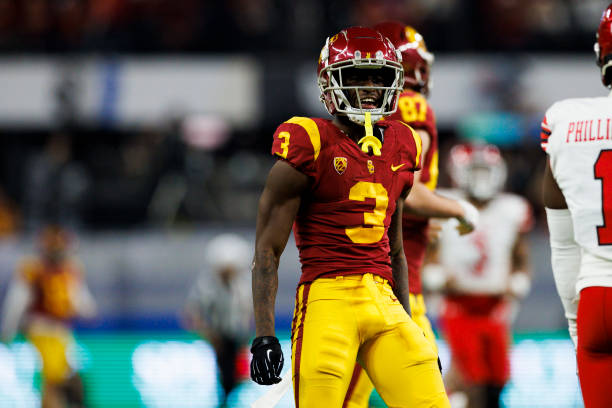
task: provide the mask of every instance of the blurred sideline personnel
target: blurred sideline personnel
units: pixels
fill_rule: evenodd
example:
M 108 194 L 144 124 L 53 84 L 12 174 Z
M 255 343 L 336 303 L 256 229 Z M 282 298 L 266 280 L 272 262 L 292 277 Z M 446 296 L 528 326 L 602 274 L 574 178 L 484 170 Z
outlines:
M 612 97 L 606 97 L 567 99 L 553 104 L 547 111 L 542 124 L 542 147 L 548 155 L 548 164 L 545 170 L 543 196 L 550 234 L 551 262 L 556 285 L 568 320 L 570 336 L 577 347 L 578 372 L 585 408 L 612 407 L 612 178 Z M 604 12 L 598 28 L 595 50 L 603 84 L 610 89 L 612 80 L 612 3 Z
M 188 296 L 185 308 L 185 313 L 188 327 L 210 342 L 215 351 L 226 401 L 230 393 L 237 383 L 236 362 L 240 351 L 248 342 L 252 328 L 252 301 L 248 279 L 245 273 L 249 266 L 252 249 L 244 239 L 234 234 L 222 234 L 212 239 L 206 248 L 205 253 L 208 269 L 201 274 Z
M 26 257 L 20 264 L 8 290 L 3 307 L 3 317 L 1 331 L 3 341 L 10 342 L 20 329 L 39 352 L 42 362 L 42 375 L 43 381 L 42 408 L 71 407 L 84 407 L 84 392 L 82 382 L 78 374 L 70 365 L 68 355 L 69 348 L 75 345 L 69 321 L 76 317 L 93 317 L 96 312 L 96 305 L 84 280 L 82 264 L 70 255 L 70 250 L 74 244 L 73 239 L 68 232 L 58 225 L 48 225 L 42 231 L 39 237 L 39 255 Z
M 403 204 L 422 159 L 420 137 L 409 126 L 397 121 L 379 121 L 383 117 L 394 112 L 403 81 L 401 55 L 387 39 L 371 28 L 350 27 L 327 39 L 319 58 L 318 77 L 322 100 L 334 120 L 294 117 L 279 126 L 274 135 L 272 152 L 278 159 L 271 170 L 259 203 L 254 264 L 252 272 L 256 335 L 252 345 L 251 377 L 256 383 L 269 385 L 280 382 L 283 356 L 274 328 L 274 306 L 278 282 L 278 263 L 293 225 L 302 267 L 296 299 L 292 331 L 292 360 L 294 394 L 297 408 L 342 406 L 357 359 L 363 366 L 385 402 L 392 407 L 449 407 L 437 361 L 436 350 L 409 316 L 409 301 L 407 267 L 402 245 L 401 226 Z
M 517 302 L 528 294 L 531 284 L 527 234 L 533 223 L 531 207 L 525 199 L 516 195 L 501 192 L 506 180 L 506 165 L 497 147 L 490 145 L 477 145 L 461 144 L 453 147 L 450 152 L 449 173 L 459 190 L 451 190 L 449 194 L 461 198 L 466 198 L 478 208 L 480 213 L 479 223 L 473 233 L 467 236 L 458 236 L 448 223 L 443 226 L 439 239 L 430 257 L 432 262 L 424 268 L 424 282 L 427 289 L 444 292 L 444 300 L 441 313 L 441 326 L 451 352 L 452 362 L 445 379 L 451 402 L 461 399 L 471 408 L 498 408 L 501 391 L 510 377 L 510 350 L 511 328 L 518 306 Z
M 422 143 L 422 169 L 416 172 L 412 189 L 405 202 L 402 224 L 403 243 L 408 269 L 411 315 L 413 320 L 422 330 L 435 347 L 435 336 L 427 317 L 421 286 L 421 270 L 428 241 L 428 217 L 446 218 L 463 216 L 467 212 L 471 213 L 471 221 L 477 216 L 477 210 L 465 200 L 457 201 L 431 193 L 436 187 L 438 175 L 438 138 L 434 112 L 425 98 L 429 95 L 431 80 L 430 70 L 434 60 L 433 54 L 428 51 L 423 38 L 415 29 L 399 22 L 389 21 L 378 24 L 374 28 L 390 40 L 401 53 L 404 72 L 403 92 L 399 96 L 397 111 L 384 120 L 399 120 L 411 126 L 420 136 Z M 373 385 L 357 363 L 346 397 L 345 408 L 367 408 Z M 472 231 L 462 225 L 461 234 Z

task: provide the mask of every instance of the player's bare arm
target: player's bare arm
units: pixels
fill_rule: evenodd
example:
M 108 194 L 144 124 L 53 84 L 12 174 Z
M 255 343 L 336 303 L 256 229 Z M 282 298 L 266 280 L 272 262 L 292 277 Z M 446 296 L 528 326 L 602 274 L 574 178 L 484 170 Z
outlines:
M 275 163 L 270 172 L 263 192 L 260 199 L 257 218 L 255 253 L 252 274 L 252 286 L 256 332 L 256 336 L 274 336 L 274 306 L 278 283 L 277 271 L 280 258 L 288 239 L 292 225 L 300 205 L 301 196 L 308 186 L 309 180 L 307 176 L 300 172 L 284 161 L 280 160 Z
M 402 204 L 404 199 L 400 197 L 397 202 L 397 206 L 392 218 L 388 233 L 390 248 L 390 254 L 393 277 L 395 282 L 394 293 L 408 314 L 410 314 L 409 297 L 408 268 L 403 248 L 402 237 Z
M 419 216 L 431 218 L 458 218 L 465 216 L 465 211 L 457 201 L 440 195 L 432 191 L 423 184 L 424 183 L 415 183 L 409 195 L 404 202 L 404 211 Z
M 256 382 L 263 385 L 270 385 L 282 381 L 280 376 L 284 363 L 284 357 L 278 340 L 275 336 L 274 321 L 274 307 L 278 284 L 278 264 L 288 239 L 292 225 L 299 208 L 302 194 L 308 186 L 309 178 L 284 161 L 278 160 L 272 168 L 270 172 L 260 199 L 257 218 L 255 252 L 252 273 L 252 287 L 256 333 L 256 337 L 252 342 L 251 378 Z
M 529 252 L 528 233 L 520 233 L 517 238 L 516 242 L 514 244 L 512 254 L 512 267 L 513 273 L 518 272 L 524 272 L 528 273 L 530 270 Z
M 512 250 L 512 264 L 508 290 L 510 295 L 520 299 L 524 298 L 529 292 L 531 288 L 531 270 L 529 258 L 529 252 L 528 233 L 520 233 L 517 237 Z
M 425 217 L 438 217 L 442 218 L 457 217 L 463 216 L 463 210 L 459 204 L 454 200 L 443 197 L 436 194 L 419 181 L 422 170 L 415 172 L 413 186 L 411 191 L 404 201 L 404 210 L 412 214 Z M 431 144 L 431 138 L 428 132 L 423 129 L 414 129 L 421 139 L 422 147 L 422 157 L 426 157 Z
M 544 175 L 543 182 L 543 203 L 545 207 L 553 209 L 568 209 L 567 204 L 562 192 L 553 176 L 550 166 L 550 162 L 547 162 Z
M 404 202 L 404 211 L 411 214 L 428 218 L 457 218 L 461 223 L 457 228 L 461 234 L 469 233 L 474 229 L 477 222 L 477 211 L 467 202 L 462 202 L 439 195 L 432 191 L 424 184 L 420 182 L 421 169 L 415 175 L 414 184 L 410 193 L 406 198 Z M 426 156 L 431 144 L 431 137 L 427 131 L 423 129 L 417 129 L 416 132 L 420 136 L 423 148 L 423 157 Z

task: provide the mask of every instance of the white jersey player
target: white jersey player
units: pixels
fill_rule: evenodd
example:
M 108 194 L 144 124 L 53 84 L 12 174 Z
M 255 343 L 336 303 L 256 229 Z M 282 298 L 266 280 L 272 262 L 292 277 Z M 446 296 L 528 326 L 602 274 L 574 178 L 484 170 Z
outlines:
M 549 108 L 542 123 L 542 146 L 549 158 L 544 177 L 544 197 L 550 234 L 552 269 L 568 322 L 570 333 L 577 348 L 577 363 L 582 392 L 586 408 L 612 406 L 612 296 L 612 97 L 568 99 L 556 103 Z M 603 84 L 609 88 L 612 83 L 612 17 L 612 4 L 604 12 L 599 26 L 595 48 Z
M 437 275 L 444 288 L 444 301 L 441 318 L 442 330 L 451 350 L 452 358 L 451 370 L 446 379 L 448 392 L 464 392 L 468 398 L 470 407 L 499 407 L 499 395 L 510 374 L 509 349 L 509 332 L 515 299 L 524 297 L 530 289 L 530 281 L 525 233 L 532 227 L 531 208 L 526 200 L 514 194 L 500 193 L 506 178 L 506 167 L 497 147 L 490 145 L 456 145 L 451 151 L 449 164 L 451 176 L 460 189 L 448 192 L 456 198 L 467 199 L 480 210 L 480 223 L 471 235 L 459 236 L 449 223 L 443 226 L 438 242 L 436 254 L 432 257 L 436 262 L 427 266 L 424 272 L 424 282 L 427 288 L 432 281 L 432 273 Z

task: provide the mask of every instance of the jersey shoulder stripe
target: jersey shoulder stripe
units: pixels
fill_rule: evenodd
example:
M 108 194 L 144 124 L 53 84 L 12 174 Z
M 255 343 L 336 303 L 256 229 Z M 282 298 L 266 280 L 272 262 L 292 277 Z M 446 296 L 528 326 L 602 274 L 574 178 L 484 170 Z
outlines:
M 410 126 L 404 122 L 402 121 L 398 121 L 396 122 L 400 123 L 410 129 L 416 148 L 415 168 L 418 168 L 420 161 L 422 150 L 422 142 L 420 137 L 416 131 Z
M 439 154 L 437 149 L 432 153 L 429 169 L 429 180 L 424 183 L 426 187 L 432 191 L 436 190 L 439 173 Z
M 547 150 L 548 142 L 548 140 L 551 134 L 551 130 L 546 116 L 542 119 L 541 125 L 540 140 L 541 144 L 541 148 L 545 151 Z
M 308 135 L 313 148 L 314 156 L 314 160 L 316 161 L 319 155 L 321 148 L 321 139 L 319 129 L 317 124 L 312 118 L 295 116 L 286 121 L 285 123 L 289 123 L 297 125 L 301 127 L 305 130 Z

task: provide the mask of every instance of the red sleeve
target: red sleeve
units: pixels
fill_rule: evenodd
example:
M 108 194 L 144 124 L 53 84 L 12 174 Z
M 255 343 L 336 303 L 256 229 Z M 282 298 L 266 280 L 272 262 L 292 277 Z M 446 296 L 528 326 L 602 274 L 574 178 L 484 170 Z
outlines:
M 402 121 L 394 121 L 396 127 L 399 134 L 398 140 L 401 144 L 400 154 L 403 162 L 408 163 L 407 169 L 413 172 L 421 169 L 423 160 L 422 147 L 422 142 L 420 137 L 416 131 Z
M 271 150 L 272 154 L 286 161 L 300 171 L 309 176 L 313 176 L 315 172 L 314 163 L 318 157 L 320 149 L 320 136 L 318 127 L 315 121 L 309 118 L 294 117 L 278 126 L 274 134 L 274 138 Z
M 550 136 L 551 132 L 551 130 L 546 117 L 545 115 L 541 123 L 541 131 L 540 135 L 541 141 L 541 148 L 546 152 L 548 145 L 548 140 Z

